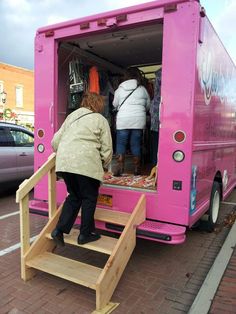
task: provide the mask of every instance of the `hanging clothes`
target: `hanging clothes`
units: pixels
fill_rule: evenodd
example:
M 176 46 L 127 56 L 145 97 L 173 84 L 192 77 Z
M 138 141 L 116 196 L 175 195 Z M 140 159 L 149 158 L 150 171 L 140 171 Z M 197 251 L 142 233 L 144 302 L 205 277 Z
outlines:
M 104 107 L 103 116 L 107 119 L 110 126 L 112 125 L 112 114 L 113 108 L 112 103 L 114 96 L 114 90 L 110 82 L 111 81 L 107 81 L 107 83 L 103 90 L 101 90 L 101 95 L 104 96 Z
M 151 139 L 151 145 L 150 149 L 151 155 L 152 166 L 156 165 L 158 160 L 157 157 L 158 150 L 159 136 L 159 110 L 161 99 L 161 84 L 162 72 L 162 68 L 160 68 L 160 69 L 156 71 L 155 76 L 156 76 L 155 80 L 154 93 L 154 97 L 151 103 L 150 111 L 151 121 L 150 131 Z
M 150 111 L 151 119 L 151 130 L 154 131 L 158 132 L 159 130 L 159 109 L 161 98 L 161 85 L 162 67 L 155 72 L 156 79 L 155 77 L 154 96 L 154 97 L 151 103 Z
M 89 71 L 89 90 L 90 92 L 94 92 L 98 94 L 100 93 L 99 80 L 99 75 L 98 70 L 96 66 L 92 66 Z

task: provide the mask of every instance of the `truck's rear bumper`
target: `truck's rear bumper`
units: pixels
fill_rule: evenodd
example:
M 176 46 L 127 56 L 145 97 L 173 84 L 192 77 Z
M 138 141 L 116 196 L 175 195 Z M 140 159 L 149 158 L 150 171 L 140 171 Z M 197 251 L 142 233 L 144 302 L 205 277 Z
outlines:
M 184 242 L 186 237 L 186 227 L 177 225 L 150 220 L 147 220 L 137 227 L 137 236 L 145 239 L 164 243 L 171 244 L 180 244 Z M 46 202 L 32 200 L 30 203 L 30 213 L 44 216 L 48 216 L 48 203 Z M 96 222 L 96 227 L 100 229 L 120 233 L 124 227 L 119 225 L 108 223 L 102 222 L 98 221 L 100 222 Z M 80 224 L 80 218 L 78 218 L 76 223 Z

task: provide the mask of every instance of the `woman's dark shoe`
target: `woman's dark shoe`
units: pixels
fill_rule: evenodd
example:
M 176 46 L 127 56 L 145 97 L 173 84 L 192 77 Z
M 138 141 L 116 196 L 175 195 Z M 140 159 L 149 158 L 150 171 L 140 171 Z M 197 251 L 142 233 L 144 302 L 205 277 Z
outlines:
M 79 245 L 80 244 L 84 244 L 95 241 L 100 239 L 102 237 L 99 234 L 94 232 L 95 233 L 89 233 L 91 234 L 87 235 L 80 234 L 77 241 Z
M 117 167 L 113 173 L 113 176 L 119 177 L 120 176 L 124 173 L 124 168 L 119 168 Z
M 57 246 L 65 246 L 64 238 L 63 233 L 64 232 L 62 232 L 56 228 L 56 229 L 53 230 L 51 234 L 52 239 L 53 239 Z
M 141 169 L 137 168 L 136 170 L 135 168 L 134 175 L 134 176 L 138 176 L 141 175 Z
M 125 155 L 119 155 L 117 160 L 117 164 L 115 170 L 113 172 L 113 176 L 121 176 L 124 172 L 124 167 Z
M 134 175 L 136 176 L 141 175 L 141 158 L 137 156 L 134 156 L 133 161 L 134 159 Z

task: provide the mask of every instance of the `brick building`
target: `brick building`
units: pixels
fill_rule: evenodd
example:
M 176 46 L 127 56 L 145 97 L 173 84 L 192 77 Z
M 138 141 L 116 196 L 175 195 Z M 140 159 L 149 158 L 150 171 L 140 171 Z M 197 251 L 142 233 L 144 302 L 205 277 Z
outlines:
M 34 71 L 6 64 L 0 62 L 0 120 L 9 121 L 24 125 L 30 126 L 34 126 Z

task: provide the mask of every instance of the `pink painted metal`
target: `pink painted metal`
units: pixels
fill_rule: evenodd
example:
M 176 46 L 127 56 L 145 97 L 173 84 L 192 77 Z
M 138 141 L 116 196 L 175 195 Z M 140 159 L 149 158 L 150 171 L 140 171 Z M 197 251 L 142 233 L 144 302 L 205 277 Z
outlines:
M 190 227 L 206 213 L 209 207 L 213 182 L 217 181 L 220 185 L 223 199 L 231 192 L 236 183 L 236 70 L 234 65 L 206 16 L 200 15 L 201 6 L 198 1 L 184 0 L 162 0 L 95 15 L 51 26 L 41 28 L 36 32 L 35 44 L 35 145 L 43 143 L 46 150 L 42 153 L 35 152 L 35 171 L 43 164 L 52 151 L 50 143 L 53 135 L 63 121 L 63 104 L 67 99 L 63 69 L 59 70 L 60 58 L 67 58 L 57 54 L 59 44 L 74 38 L 82 38 L 118 29 L 135 29 L 142 25 L 151 25 L 160 21 L 163 25 L 162 42 L 162 99 L 160 111 L 160 132 L 158 158 L 158 178 L 156 191 L 143 191 L 136 189 L 101 186 L 99 193 L 112 196 L 112 210 L 131 212 L 142 193 L 146 193 L 147 205 L 147 221 L 139 227 L 139 236 L 156 241 L 175 244 L 185 242 L 185 227 Z M 46 178 L 36 186 L 34 196 L 35 200 L 31 202 L 31 208 L 47 210 L 47 182 Z M 64 200 L 66 192 L 63 182 L 57 182 L 58 204 Z M 186 138 L 181 144 L 174 140 L 174 133 L 179 130 L 185 132 Z M 184 158 L 183 162 L 176 162 L 173 158 L 174 151 L 183 151 Z M 42 128 L 45 133 L 44 138 L 39 138 L 36 132 Z M 126 15 L 127 19 L 118 23 L 117 16 Z M 97 21 L 102 19 L 106 21 L 102 26 Z M 107 224 L 101 227 L 108 230 Z

